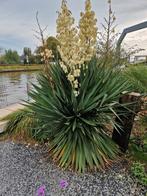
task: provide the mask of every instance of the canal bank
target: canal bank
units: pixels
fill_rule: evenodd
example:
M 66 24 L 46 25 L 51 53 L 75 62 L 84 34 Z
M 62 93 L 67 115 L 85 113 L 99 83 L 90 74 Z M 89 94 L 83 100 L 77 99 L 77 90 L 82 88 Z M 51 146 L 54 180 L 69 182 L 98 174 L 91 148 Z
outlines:
M 0 109 L 6 108 L 7 106 L 24 101 L 28 101 L 29 99 L 29 97 L 28 92 L 33 88 L 32 84 L 37 84 L 37 76 L 39 73 L 39 71 L 28 71 L 24 72 L 14 72 L 4 73 L 0 73 Z
M 1 109 L 0 110 L 0 119 L 2 119 L 6 117 L 8 115 L 20 109 L 23 109 L 25 107 L 20 103 L 16 103 L 18 104 L 14 104 Z M 4 128 L 6 124 L 6 121 L 0 121 L 0 133 L 3 132 Z
M 27 69 L 24 73 L 24 71 L 19 71 L 0 73 L 0 119 L 2 119 L 13 112 L 24 107 L 21 103 L 25 102 L 23 101 L 28 101 L 30 98 L 28 94 L 29 91 L 33 88 L 32 84 L 37 84 L 37 79 L 36 79 L 39 72 L 37 71 L 27 71 Z M 0 131 L 1 133 L 4 129 L 6 122 L 1 122 L 0 120 Z
M 41 65 L 0 65 L 0 73 L 13 72 L 22 72 L 33 71 L 37 71 L 42 70 L 43 66 Z
M 29 72 L 34 71 L 40 71 L 42 69 L 38 68 L 33 68 L 35 69 L 25 69 L 11 70 L 6 70 L 8 69 L 4 70 L 0 70 L 0 73 L 4 73 L 15 72 L 26 72 L 31 71 Z

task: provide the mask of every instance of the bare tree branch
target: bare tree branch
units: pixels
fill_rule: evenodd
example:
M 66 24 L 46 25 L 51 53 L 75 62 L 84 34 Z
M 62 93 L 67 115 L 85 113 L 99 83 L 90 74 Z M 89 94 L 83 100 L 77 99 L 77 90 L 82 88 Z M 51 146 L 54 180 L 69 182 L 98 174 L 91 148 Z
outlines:
M 45 41 L 44 36 L 43 32 L 44 34 L 44 30 L 42 30 L 39 20 L 38 15 L 39 14 L 37 10 L 36 15 L 36 19 L 39 30 L 40 38 L 41 36 L 42 45 L 45 46 Z M 45 27 L 45 29 L 46 29 L 46 28 Z

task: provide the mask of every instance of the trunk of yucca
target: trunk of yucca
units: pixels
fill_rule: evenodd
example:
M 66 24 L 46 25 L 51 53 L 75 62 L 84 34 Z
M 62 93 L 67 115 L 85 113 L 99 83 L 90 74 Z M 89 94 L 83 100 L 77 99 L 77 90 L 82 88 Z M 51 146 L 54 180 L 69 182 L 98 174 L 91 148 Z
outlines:
M 131 132 L 133 125 L 136 114 L 140 111 L 141 107 L 141 97 L 139 93 L 130 93 L 132 94 L 124 95 L 122 96 L 119 101 L 122 104 L 128 103 L 132 103 L 129 107 L 131 111 L 127 110 L 125 115 L 119 115 L 118 119 L 117 117 L 116 119 L 116 123 L 120 125 L 121 128 L 115 129 L 114 130 L 112 136 L 113 141 L 118 144 L 122 152 L 126 152 L 126 151 L 128 148 L 129 141 L 131 133 Z M 123 107 L 122 110 L 125 110 Z

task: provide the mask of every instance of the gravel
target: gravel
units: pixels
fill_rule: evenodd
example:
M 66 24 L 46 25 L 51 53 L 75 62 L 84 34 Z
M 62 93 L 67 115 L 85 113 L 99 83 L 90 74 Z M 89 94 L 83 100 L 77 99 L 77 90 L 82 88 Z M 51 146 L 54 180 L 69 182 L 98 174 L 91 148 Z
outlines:
M 11 142 L 0 142 L 0 196 L 38 196 L 36 193 L 39 188 L 44 185 L 45 187 L 45 196 L 145 196 L 147 192 L 147 188 L 141 186 L 136 183 L 125 170 L 123 163 L 114 164 L 111 168 L 103 172 L 99 172 L 80 174 L 62 170 L 55 166 L 51 160 L 47 160 L 45 150 L 41 148 L 37 147 L 30 148 L 24 145 L 20 144 L 15 144 Z M 60 180 L 65 180 L 68 182 L 68 186 L 63 189 L 60 186 Z

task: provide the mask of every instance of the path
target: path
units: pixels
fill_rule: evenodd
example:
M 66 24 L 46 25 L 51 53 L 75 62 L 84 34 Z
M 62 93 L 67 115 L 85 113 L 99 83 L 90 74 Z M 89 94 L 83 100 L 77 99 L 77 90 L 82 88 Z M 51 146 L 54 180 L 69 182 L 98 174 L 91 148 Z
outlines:
M 76 173 L 62 170 L 54 165 L 51 160 L 47 160 L 48 155 L 49 155 L 45 148 L 37 147 L 28 148 L 24 145 L 19 144 L 15 144 L 11 142 L 0 142 L 0 196 L 37 196 L 36 193 L 40 186 L 45 186 L 45 196 L 146 196 L 147 189 L 138 185 L 130 176 L 124 167 L 124 162 L 122 161 L 114 165 L 109 169 L 102 172 L 98 172 L 81 174 Z M 65 180 L 68 182 L 68 186 L 64 189 L 61 188 L 59 184 L 61 180 Z
M 17 109 L 21 109 L 25 107 L 19 103 L 18 103 L 16 104 L 15 104 L 8 106 L 5 108 L 0 109 L 0 119 L 1 119 L 5 117 L 13 112 L 19 110 Z M 0 122 L 0 132 L 2 132 L 4 127 L 6 123 L 4 120 L 4 122 Z

